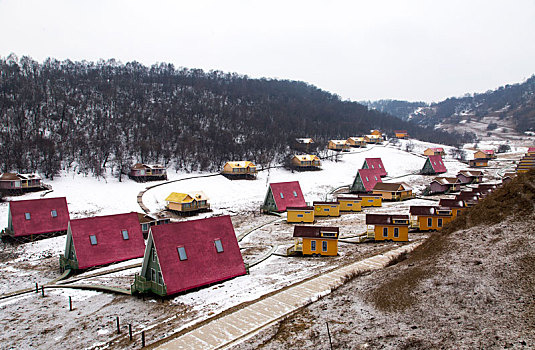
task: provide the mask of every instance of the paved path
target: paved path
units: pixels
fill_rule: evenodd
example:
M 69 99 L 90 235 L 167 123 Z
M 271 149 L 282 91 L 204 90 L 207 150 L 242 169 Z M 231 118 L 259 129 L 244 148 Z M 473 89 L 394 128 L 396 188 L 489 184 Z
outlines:
M 344 277 L 351 274 L 381 269 L 386 266 L 391 259 L 401 254 L 412 250 L 422 242 L 416 242 L 336 269 L 332 271 L 293 286 L 236 311 L 196 328 L 189 332 L 157 347 L 157 349 L 218 349 L 238 343 L 255 332 L 275 322 L 297 310 L 319 296 L 330 293 L 333 287 L 343 284 Z

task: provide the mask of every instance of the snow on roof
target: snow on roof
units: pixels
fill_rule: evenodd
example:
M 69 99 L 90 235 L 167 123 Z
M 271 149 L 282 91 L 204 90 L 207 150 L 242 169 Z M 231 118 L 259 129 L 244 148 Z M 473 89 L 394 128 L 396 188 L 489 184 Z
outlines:
M 230 161 L 225 164 L 228 164 L 230 167 L 235 168 L 241 168 L 252 167 L 256 167 L 256 165 L 250 161 Z
M 186 221 L 151 227 L 151 234 L 168 295 L 172 294 L 246 274 L 244 263 L 238 244 L 233 226 L 229 215 Z M 183 247 L 187 256 L 186 260 L 179 260 L 178 247 Z M 215 244 L 216 239 L 221 242 L 223 251 L 217 252 Z
M 306 155 L 294 155 L 298 160 L 303 161 L 310 161 L 319 160 L 319 157 L 315 155 L 312 155 L 308 154 Z
M 65 196 L 57 198 L 46 198 L 27 200 L 13 201 L 9 202 L 9 208 L 11 215 L 14 236 L 24 236 L 62 231 L 66 231 L 70 217 Z
M 1 177 L 0 176 L 0 181 L 5 181 L 20 180 L 20 178 L 16 175 L 18 174 L 12 173 L 3 173 Z
M 193 202 L 193 200 L 208 200 L 209 198 L 201 191 L 193 191 L 191 192 L 185 193 L 181 193 L 173 192 L 164 200 L 166 201 L 176 203 L 186 203 Z
M 37 174 L 31 173 L 33 174 L 18 174 L 19 178 L 27 180 L 36 179 L 42 180 L 41 179 L 41 177 Z
M 389 225 L 394 224 L 394 220 L 407 220 L 407 226 L 408 224 L 408 219 L 409 219 L 408 215 L 388 214 L 366 214 L 366 224 L 369 225 Z
M 440 199 L 439 204 L 440 207 L 455 208 L 460 208 L 464 207 L 464 204 L 462 200 L 454 199 L 446 199 L 442 198 L 444 199 Z
M 330 140 L 332 143 L 337 144 L 346 144 L 347 142 L 347 140 Z
M 306 206 L 306 203 L 298 181 L 292 181 L 290 182 L 270 183 L 270 186 L 278 211 L 285 211 L 288 206 L 293 207 L 302 207 Z
M 144 255 L 145 245 L 137 213 L 133 212 L 130 213 L 93 217 L 71 220 L 69 224 L 75 249 L 79 269 L 85 269 L 91 267 L 142 257 Z M 96 244 L 92 244 L 92 240 L 91 236 L 95 236 Z M 127 230 L 126 237 L 123 231 Z
M 299 143 L 314 143 L 314 140 L 311 138 L 298 138 L 295 140 Z

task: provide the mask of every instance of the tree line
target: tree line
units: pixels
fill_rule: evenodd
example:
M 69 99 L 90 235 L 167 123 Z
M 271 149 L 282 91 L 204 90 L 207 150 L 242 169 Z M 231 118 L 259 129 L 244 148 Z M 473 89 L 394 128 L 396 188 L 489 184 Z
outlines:
M 344 138 L 368 133 L 373 128 L 388 132 L 405 128 L 414 138 L 452 145 L 470 141 L 470 135 L 451 134 L 430 128 L 423 128 L 354 102 L 341 100 L 338 96 L 303 82 L 271 79 L 252 79 L 244 75 L 196 69 L 176 68 L 171 64 L 161 63 L 148 67 L 136 62 L 121 63 L 113 59 L 95 62 L 47 59 L 42 64 L 26 56 L 19 58 L 11 55 L 0 59 L 0 144 L 0 171 L 39 172 L 48 178 L 57 175 L 61 169 L 70 169 L 81 173 L 103 176 L 106 168 L 111 168 L 118 177 L 135 162 L 173 164 L 178 169 L 189 171 L 219 169 L 226 161 L 247 159 L 263 165 L 282 161 L 292 151 L 288 148 L 296 137 L 313 137 L 317 142 L 326 144 L 328 139 Z

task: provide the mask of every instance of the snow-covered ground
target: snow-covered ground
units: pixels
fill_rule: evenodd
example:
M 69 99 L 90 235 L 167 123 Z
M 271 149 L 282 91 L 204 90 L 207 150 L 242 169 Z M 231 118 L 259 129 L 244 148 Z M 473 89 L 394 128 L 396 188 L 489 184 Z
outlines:
M 189 292 L 161 302 L 153 299 L 144 301 L 134 297 L 68 289 L 47 290 L 45 299 L 36 293 L 0 301 L 0 344 L 8 348 L 43 348 L 61 344 L 66 347 L 89 347 L 113 338 L 115 315 L 133 324 L 135 330 L 148 329 L 147 342 L 151 343 L 164 335 L 182 328 L 189 323 L 201 320 L 235 306 L 337 266 L 391 247 L 393 243 L 367 244 L 361 245 L 340 243 L 339 256 L 331 259 L 272 257 L 251 269 L 250 274 L 196 291 Z M 143 197 L 144 204 L 153 212 L 162 209 L 170 192 L 204 191 L 210 199 L 213 213 L 204 213 L 196 218 L 219 214 L 231 214 L 237 234 L 268 221 L 271 217 L 259 214 L 259 207 L 263 200 L 270 182 L 299 181 L 307 202 L 327 199 L 330 191 L 341 186 L 350 184 L 367 157 L 381 157 L 390 177 L 398 177 L 416 172 L 422 168 L 425 158 L 418 155 L 426 148 L 444 146 L 412 140 L 413 154 L 404 151 L 407 141 L 403 141 L 397 146 L 379 146 L 353 150 L 340 156 L 339 161 L 327 160 L 323 162 L 321 172 L 293 172 L 280 168 L 261 171 L 256 180 L 231 181 L 222 176 L 194 179 L 170 183 L 148 190 Z M 65 172 L 49 183 L 55 190 L 46 197 L 66 196 L 72 218 L 120 213 L 140 210 L 136 200 L 138 193 L 155 182 L 142 184 L 126 179 L 121 182 L 114 178 L 100 179 Z M 1 283 L 0 293 L 31 287 L 37 282 L 43 283 L 59 276 L 58 256 L 64 251 L 65 237 L 57 237 L 17 246 L 5 246 L 0 261 Z M 285 223 L 274 223 L 253 232 L 241 242 L 245 261 L 249 262 L 275 244 L 283 248 L 292 244 L 293 226 Z M 365 212 L 408 213 L 410 205 L 430 203 L 419 199 L 398 203 L 386 203 L 382 208 L 367 208 L 364 212 L 344 215 L 338 218 L 318 219 L 318 224 L 340 226 L 342 237 L 365 232 Z M 86 279 L 75 283 L 113 286 L 127 289 L 138 269 L 128 270 Z M 393 180 L 407 182 L 418 193 L 431 181 L 432 177 L 417 175 L 409 175 Z M 453 176 L 467 165 L 446 157 L 447 175 Z M 7 226 L 7 203 L 0 203 L 0 227 Z M 169 172 L 169 180 L 191 177 L 196 174 L 177 172 Z M 9 199 L 14 200 L 37 198 L 43 193 L 39 192 Z M 68 312 L 68 296 L 74 297 L 76 311 Z M 114 347 L 124 348 L 134 346 L 129 343 L 115 343 Z M 411 237 L 415 239 L 425 237 L 420 234 Z

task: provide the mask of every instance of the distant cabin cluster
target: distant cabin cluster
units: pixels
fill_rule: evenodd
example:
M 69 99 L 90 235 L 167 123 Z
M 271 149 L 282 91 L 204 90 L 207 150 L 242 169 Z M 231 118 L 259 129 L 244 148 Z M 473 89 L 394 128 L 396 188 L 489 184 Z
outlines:
M 71 219 L 66 197 L 10 201 L 8 209 L 8 225 L 1 233 L 0 237 L 22 242 L 65 234 L 65 251 L 59 258 L 60 270 L 75 272 L 142 257 L 142 268 L 131 283 L 131 293 L 151 293 L 161 296 L 171 295 L 248 274 L 248 266 L 243 259 L 231 219 L 228 215 L 186 221 L 181 217 L 211 210 L 208 195 L 200 191 L 172 192 L 165 198 L 165 210 L 152 214 L 135 212 Z M 504 173 L 501 184 L 482 183 L 484 174 L 481 170 L 468 169 L 459 171 L 456 176 L 444 176 L 447 172 L 444 148 L 429 148 L 423 152 L 422 167 L 412 173 L 432 177 L 424 194 L 449 194 L 453 198 L 442 198 L 434 205 L 410 205 L 405 213 L 387 212 L 377 213 L 369 212 L 389 201 L 403 201 L 415 198 L 411 184 L 404 182 L 388 181 L 388 170 L 381 158 L 365 158 L 361 168 L 356 170 L 353 181 L 342 191 L 334 191 L 329 200 L 307 201 L 298 181 L 270 182 L 259 210 L 264 214 L 285 215 L 286 223 L 293 225 L 292 243 L 286 250 L 287 256 L 338 256 L 338 241 L 344 234 L 339 227 L 321 224 L 326 220 L 365 211 L 366 231 L 357 236 L 358 242 L 389 241 L 408 242 L 412 233 L 440 230 L 470 207 L 516 175 L 535 167 L 535 148 L 531 147 L 518 163 L 515 173 Z M 31 174 L 4 173 L 0 178 L 1 189 L 15 194 L 29 190 L 42 188 L 41 178 Z M 231 180 L 256 180 L 259 169 L 252 161 L 227 161 L 220 174 Z M 138 182 L 167 180 L 167 172 L 163 166 L 137 163 L 130 170 L 129 177 Z M 342 140 L 329 140 L 329 149 L 344 151 L 344 147 L 364 147 L 370 143 L 379 143 L 384 140 L 381 131 L 375 130 L 368 135 Z M 295 154 L 291 159 L 292 167 L 299 170 L 319 170 L 321 163 L 317 156 L 310 154 Z M 311 150 L 314 142 L 311 138 L 296 139 L 296 145 L 305 152 Z M 493 152 L 481 151 L 478 155 L 492 160 Z M 399 130 L 395 133 L 397 138 L 408 138 L 406 131 Z

